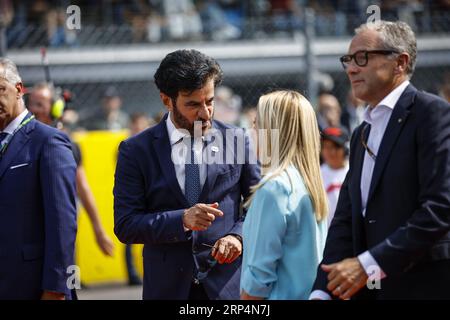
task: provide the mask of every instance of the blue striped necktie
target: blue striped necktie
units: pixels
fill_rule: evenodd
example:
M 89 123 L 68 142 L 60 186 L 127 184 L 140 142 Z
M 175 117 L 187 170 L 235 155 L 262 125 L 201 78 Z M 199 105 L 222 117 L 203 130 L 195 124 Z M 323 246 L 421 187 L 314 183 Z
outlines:
M 185 165 L 185 196 L 190 206 L 192 206 L 198 203 L 201 191 L 199 166 L 194 159 L 195 159 L 194 148 L 194 139 L 190 139 L 191 144 L 187 147 L 190 149 L 190 159 L 188 156 Z

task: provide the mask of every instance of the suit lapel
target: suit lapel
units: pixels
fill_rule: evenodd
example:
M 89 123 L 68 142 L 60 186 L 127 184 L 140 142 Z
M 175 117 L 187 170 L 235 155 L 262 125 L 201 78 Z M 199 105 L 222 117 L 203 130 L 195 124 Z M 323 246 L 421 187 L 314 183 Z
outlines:
M 413 102 L 417 91 L 411 84 L 404 91 L 394 108 L 381 142 L 376 159 L 367 201 L 369 202 L 378 183 L 384 168 L 388 160 L 399 135 L 406 121 L 410 111 L 409 109 Z
M 31 122 L 26 125 L 16 133 L 10 142 L 8 146 L 6 151 L 0 160 L 0 180 L 7 170 L 9 166 L 22 149 L 28 142 L 30 138 L 30 133 L 34 128 L 36 124 L 36 120 L 32 120 Z M 25 119 L 25 120 L 31 116 L 31 114 L 28 114 Z
M 155 138 L 153 143 L 155 148 L 162 173 L 167 183 L 172 190 L 174 195 L 179 201 L 183 206 L 188 207 L 187 201 L 182 192 L 177 179 L 173 162 L 171 156 L 171 146 L 170 141 L 167 130 L 166 124 L 167 114 L 157 126 L 157 129 L 154 135 Z

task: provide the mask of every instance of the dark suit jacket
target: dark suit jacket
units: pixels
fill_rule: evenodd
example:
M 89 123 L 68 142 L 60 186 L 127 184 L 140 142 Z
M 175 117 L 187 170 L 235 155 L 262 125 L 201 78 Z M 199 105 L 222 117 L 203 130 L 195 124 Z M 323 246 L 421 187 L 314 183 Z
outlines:
M 70 291 L 67 286 L 67 268 L 74 263 L 74 245 L 76 234 L 75 173 L 76 167 L 68 137 L 62 132 L 33 120 L 15 134 L 0 162 L 0 299 L 40 299 L 43 290 L 65 293 L 69 299 Z
M 144 282 L 143 299 L 187 299 L 191 285 L 195 266 L 193 256 L 194 254 L 199 264 L 205 264 L 210 251 L 209 247 L 202 245 L 204 243 L 212 245 L 220 238 L 228 234 L 241 234 L 243 218 L 240 212 L 241 198 L 249 196 L 249 188 L 257 183 L 260 177 L 259 168 L 256 164 L 250 164 L 247 158 L 244 164 L 208 164 L 207 169 L 207 178 L 198 203 L 218 203 L 225 216 L 218 217 L 206 231 L 200 232 L 184 233 L 182 215 L 189 206 L 179 186 L 171 156 L 171 148 L 166 125 L 167 114 L 159 124 L 121 143 L 115 176 L 114 201 L 115 232 L 120 241 L 127 243 L 144 243 Z M 203 283 L 208 296 L 212 299 L 239 299 L 239 289 L 241 257 L 231 263 L 214 266 Z M 213 129 L 218 130 L 225 137 L 225 130 L 233 128 L 213 120 Z M 224 151 L 226 146 L 226 138 L 217 147 Z M 245 137 L 245 150 L 248 155 L 249 143 Z M 237 133 L 244 139 L 243 130 L 238 129 Z M 233 153 L 231 160 L 236 161 L 237 154 Z M 216 143 L 209 143 L 206 148 L 210 148 Z
M 354 257 L 368 249 L 387 276 L 381 283 L 381 290 L 362 290 L 360 296 L 384 299 L 393 298 L 413 298 L 430 297 L 430 292 L 424 289 L 431 283 L 440 283 L 440 288 L 445 288 L 447 297 L 450 284 L 450 270 L 443 272 L 444 266 L 449 266 L 450 252 L 450 104 L 437 97 L 417 90 L 409 84 L 394 108 L 379 149 L 370 187 L 365 217 L 362 216 L 360 185 L 364 152 L 361 140 L 361 131 L 366 122 L 356 129 L 351 141 L 350 168 L 341 190 L 335 215 L 328 234 L 323 263 L 337 262 L 345 258 Z M 327 274 L 319 267 L 314 289 L 326 290 Z M 445 295 L 445 291 L 437 292 L 439 287 L 432 292 Z

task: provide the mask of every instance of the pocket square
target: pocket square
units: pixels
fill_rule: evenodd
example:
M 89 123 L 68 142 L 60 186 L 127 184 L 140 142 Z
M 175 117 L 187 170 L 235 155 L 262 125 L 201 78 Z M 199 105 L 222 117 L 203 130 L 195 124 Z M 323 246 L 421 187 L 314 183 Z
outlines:
M 15 165 L 10 167 L 11 170 L 15 169 L 29 165 L 29 163 L 23 163 L 21 164 Z

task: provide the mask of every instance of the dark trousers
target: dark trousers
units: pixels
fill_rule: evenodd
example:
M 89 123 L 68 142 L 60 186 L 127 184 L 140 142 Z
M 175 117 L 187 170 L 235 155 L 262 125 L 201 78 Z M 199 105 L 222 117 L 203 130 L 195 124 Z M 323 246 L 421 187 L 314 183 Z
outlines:
M 191 300 L 210 300 L 204 288 L 203 284 L 199 283 L 199 284 L 192 282 L 190 290 L 188 299 Z

